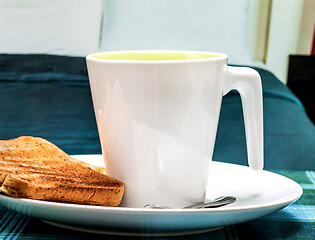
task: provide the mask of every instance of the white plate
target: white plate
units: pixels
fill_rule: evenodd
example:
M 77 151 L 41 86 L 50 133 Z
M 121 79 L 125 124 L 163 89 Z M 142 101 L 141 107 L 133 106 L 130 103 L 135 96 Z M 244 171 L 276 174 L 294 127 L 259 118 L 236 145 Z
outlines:
M 18 199 L 0 195 L 0 203 L 8 208 L 33 217 L 38 218 L 57 226 L 75 230 L 98 233 L 106 233 L 124 235 L 140 235 L 145 236 L 176 235 L 192 233 L 198 233 L 225 226 L 240 223 L 258 218 L 267 215 L 283 208 L 298 199 L 302 194 L 302 188 L 295 182 L 287 178 L 277 174 L 266 171 L 254 171 L 245 166 L 216 162 L 211 162 L 210 182 L 208 190 L 207 197 L 210 198 L 220 195 L 232 195 L 238 199 L 235 203 L 218 208 L 193 210 L 195 209 L 165 209 L 161 210 L 155 209 L 132 208 L 120 207 L 104 207 L 59 203 L 26 199 Z M 103 162 L 101 155 L 78 155 L 73 157 L 80 160 L 102 166 Z

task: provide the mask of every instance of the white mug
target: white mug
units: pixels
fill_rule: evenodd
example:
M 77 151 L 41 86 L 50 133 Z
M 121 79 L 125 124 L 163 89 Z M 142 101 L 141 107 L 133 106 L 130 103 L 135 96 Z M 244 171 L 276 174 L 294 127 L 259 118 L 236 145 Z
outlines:
M 250 68 L 227 66 L 227 55 L 219 53 L 188 51 L 118 51 L 90 54 L 86 59 L 94 107 L 106 170 L 108 175 L 124 182 L 125 186 L 125 192 L 121 206 L 132 207 L 143 207 L 147 204 L 155 204 L 177 208 L 204 201 L 207 187 L 209 167 L 213 152 L 222 98 L 227 93 L 233 89 L 237 90 L 241 95 L 245 125 L 249 167 L 258 171 L 263 168 L 263 124 L 262 91 L 260 76 L 256 71 Z

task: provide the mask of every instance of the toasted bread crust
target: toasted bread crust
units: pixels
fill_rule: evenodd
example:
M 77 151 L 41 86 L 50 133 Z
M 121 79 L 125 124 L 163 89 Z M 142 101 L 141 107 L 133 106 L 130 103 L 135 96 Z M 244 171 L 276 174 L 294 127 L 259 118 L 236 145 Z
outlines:
M 0 191 L 10 196 L 18 198 L 27 198 L 32 199 L 52 201 L 70 203 L 85 204 L 94 205 L 113 206 L 117 206 L 120 204 L 123 192 L 120 188 L 110 187 L 97 187 L 93 188 L 65 186 L 53 187 L 46 187 L 36 186 L 27 181 L 18 178 L 8 174 L 0 189 Z
M 119 205 L 122 199 L 124 191 L 124 184 L 121 182 L 105 175 L 105 169 L 82 162 L 72 158 L 50 142 L 40 138 L 28 137 L 20 137 L 15 139 L 0 141 L 0 191 L 10 196 L 14 197 L 71 203 L 100 205 L 105 206 L 115 206 Z

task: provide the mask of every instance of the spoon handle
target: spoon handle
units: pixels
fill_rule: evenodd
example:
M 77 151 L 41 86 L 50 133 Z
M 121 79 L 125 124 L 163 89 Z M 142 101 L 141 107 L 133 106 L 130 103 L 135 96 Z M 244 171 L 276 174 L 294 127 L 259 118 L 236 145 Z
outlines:
M 213 200 L 202 203 L 200 203 L 184 207 L 184 209 L 192 209 L 209 208 L 222 206 L 233 203 L 236 201 L 236 198 L 232 196 L 221 196 L 223 197 L 219 197 Z

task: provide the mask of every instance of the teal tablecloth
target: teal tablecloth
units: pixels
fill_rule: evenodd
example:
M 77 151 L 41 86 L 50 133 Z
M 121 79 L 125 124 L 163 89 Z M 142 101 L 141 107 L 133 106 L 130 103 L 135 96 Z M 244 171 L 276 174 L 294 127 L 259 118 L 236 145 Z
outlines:
M 234 239 L 252 239 L 256 240 L 263 239 L 315 239 L 315 171 L 283 171 L 275 171 L 275 172 L 288 177 L 299 183 L 302 187 L 304 192 L 301 198 L 296 202 L 277 212 L 262 218 L 248 222 L 223 228 L 222 229 L 201 234 L 191 235 L 176 237 L 162 237 L 156 239 Z M 127 238 L 120 236 L 97 235 L 78 232 L 57 228 L 45 223 L 38 219 L 16 213 L 0 206 L 0 239 L 8 239 L 12 240 L 19 239 L 99 239 L 122 239 Z

